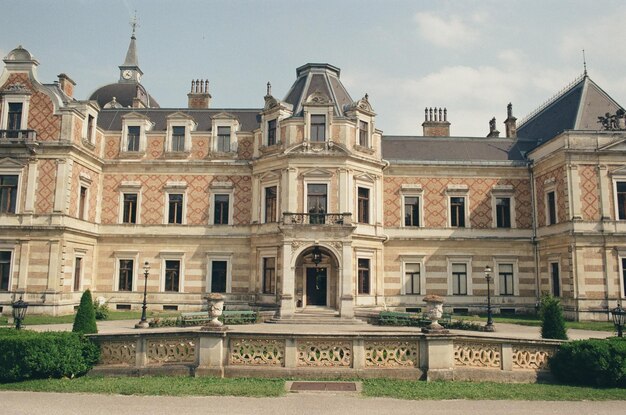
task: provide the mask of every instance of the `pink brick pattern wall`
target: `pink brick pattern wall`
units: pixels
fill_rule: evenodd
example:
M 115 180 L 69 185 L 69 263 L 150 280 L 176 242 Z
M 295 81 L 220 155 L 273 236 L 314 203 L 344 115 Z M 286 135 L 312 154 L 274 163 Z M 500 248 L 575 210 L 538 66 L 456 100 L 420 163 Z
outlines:
M 52 213 L 54 202 L 54 195 L 56 184 L 56 177 L 57 165 L 55 160 L 44 159 L 38 161 L 37 192 L 36 190 L 35 211 L 38 214 L 47 214 Z
M 559 223 L 565 221 L 569 216 L 566 200 L 567 190 L 565 176 L 565 167 L 564 165 L 535 177 L 536 188 L 537 206 L 538 226 L 546 226 L 546 209 L 545 190 L 546 188 L 545 181 L 554 178 L 555 180 L 555 191 L 557 198 L 557 219 Z
M 599 184 L 596 166 L 592 165 L 582 165 L 578 167 L 580 179 L 581 201 L 581 205 L 582 216 L 584 220 L 591 220 L 593 221 L 600 220 L 601 212 L 600 213 Z

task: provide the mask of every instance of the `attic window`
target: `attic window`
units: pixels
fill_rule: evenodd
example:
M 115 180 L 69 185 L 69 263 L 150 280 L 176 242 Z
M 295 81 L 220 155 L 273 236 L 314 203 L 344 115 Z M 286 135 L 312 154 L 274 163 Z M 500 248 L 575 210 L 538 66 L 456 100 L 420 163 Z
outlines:
M 322 142 L 326 141 L 325 133 L 326 131 L 326 116 L 317 114 L 318 115 L 311 115 L 311 122 L 310 141 L 318 142 Z

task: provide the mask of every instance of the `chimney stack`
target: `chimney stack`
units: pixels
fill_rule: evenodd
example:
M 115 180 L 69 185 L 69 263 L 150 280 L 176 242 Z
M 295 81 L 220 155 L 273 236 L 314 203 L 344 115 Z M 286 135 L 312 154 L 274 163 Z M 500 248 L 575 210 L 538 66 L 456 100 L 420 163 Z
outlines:
M 188 98 L 188 108 L 193 109 L 206 109 L 210 108 L 210 102 L 212 97 L 209 92 L 209 80 L 200 80 L 196 79 L 191 81 L 191 91 L 187 94 Z
M 495 138 L 499 137 L 500 132 L 497 130 L 496 125 L 496 120 L 494 116 L 489 122 L 489 128 L 490 130 L 488 135 L 486 136 L 491 138 Z
M 512 105 L 510 102 L 507 106 L 507 118 L 504 122 L 506 131 L 506 137 L 509 138 L 516 138 L 517 136 L 516 123 L 517 118 L 514 117 L 512 113 Z
M 450 137 L 450 124 L 447 119 L 447 108 L 430 108 L 425 108 L 425 119 L 422 124 L 423 130 L 423 136 L 438 137 Z
M 59 86 L 64 93 L 69 97 L 71 98 L 73 97 L 73 93 L 74 87 L 76 84 L 69 76 L 64 73 L 62 73 L 58 75 L 57 74 Z

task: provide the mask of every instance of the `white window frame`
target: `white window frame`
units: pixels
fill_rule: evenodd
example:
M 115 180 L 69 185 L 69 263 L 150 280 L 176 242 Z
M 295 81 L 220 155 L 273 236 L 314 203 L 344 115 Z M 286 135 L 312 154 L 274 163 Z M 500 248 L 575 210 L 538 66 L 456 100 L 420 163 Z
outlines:
M 493 268 L 493 296 L 501 296 L 506 298 L 519 296 L 519 269 L 518 258 L 514 256 L 510 255 L 511 256 L 502 256 L 494 257 L 493 260 L 494 267 Z M 504 264 L 512 265 L 513 279 L 513 295 L 500 295 L 500 283 L 499 279 L 500 271 L 500 266 Z
M 19 167 L 17 166 L 13 167 L 9 166 L 0 166 L 0 176 L 18 176 L 17 181 L 17 191 L 15 205 L 15 213 L 4 213 L 0 212 L 0 215 L 13 215 L 21 213 L 21 208 L 20 210 L 21 202 L 21 197 L 23 186 L 22 180 L 23 178 L 23 167 Z
M 8 130 L 8 111 L 10 103 L 22 103 L 22 112 L 20 126 L 19 130 L 28 130 L 28 124 L 30 101 L 30 94 L 7 94 L 2 96 L 1 95 L 2 103 L 1 107 L 2 107 L 0 130 Z
M 374 200 L 374 184 L 360 181 L 356 181 L 355 184 L 355 210 L 356 215 L 355 219 L 354 224 L 363 225 L 371 225 L 375 216 L 373 198 Z M 368 189 L 368 213 L 367 222 L 359 222 L 359 199 L 358 192 L 359 188 Z
M 496 202 L 498 198 L 510 198 L 510 203 L 509 208 L 510 220 L 511 224 L 510 229 L 516 228 L 516 206 L 514 194 L 514 190 L 512 186 L 494 186 L 491 191 L 492 199 L 491 197 L 492 219 L 492 227 L 499 229 L 509 229 L 507 228 L 497 228 L 497 206 Z
M 425 287 L 426 283 L 425 262 L 425 255 L 400 255 L 401 265 L 401 295 L 424 295 L 426 292 Z M 420 293 L 407 293 L 405 288 L 406 270 L 406 264 L 419 264 L 420 270 L 420 282 L 419 280 L 420 288 Z
M 119 192 L 119 202 L 118 223 L 126 225 L 136 225 L 141 223 L 141 213 L 142 191 L 142 186 L 140 182 L 125 182 L 123 181 L 118 188 Z M 137 194 L 136 220 L 135 224 L 123 222 L 124 208 L 124 194 Z
M 77 205 L 76 218 L 81 219 L 79 220 L 89 221 L 90 203 L 89 203 L 91 192 L 92 179 L 88 174 L 80 173 L 79 178 L 77 200 Z M 84 217 L 80 217 L 81 209 L 80 209 L 81 187 L 86 189 L 84 209 Z
M 472 260 L 473 260 L 471 256 L 454 256 L 447 258 L 447 270 L 448 292 L 448 296 L 464 297 L 468 297 L 473 295 L 472 273 Z M 457 295 L 453 294 L 452 264 L 466 264 L 467 288 L 467 294 L 463 295 Z
M 471 228 L 471 222 L 469 214 L 470 210 L 470 206 L 469 189 L 467 185 L 457 185 L 449 184 L 446 190 L 447 200 L 447 227 L 450 228 L 467 229 Z M 465 226 L 462 227 L 458 226 L 452 226 L 451 221 L 452 217 L 451 212 L 451 197 L 460 197 L 464 198 L 464 214 Z
M 94 109 L 88 106 L 85 112 L 85 118 L 83 124 L 82 132 L 82 136 L 83 140 L 90 144 L 94 144 L 96 139 L 97 129 L 97 122 L 98 112 Z M 90 116 L 93 117 L 93 129 L 90 136 L 89 133 L 88 122 Z
M 122 118 L 122 134 L 120 142 L 120 148 L 121 154 L 127 155 L 130 154 L 145 154 L 147 147 L 147 140 L 146 133 L 152 129 L 153 123 L 146 117 L 137 113 L 130 113 L 123 117 Z M 128 151 L 128 127 L 140 127 L 139 146 L 138 151 Z
M 423 190 L 421 185 L 403 185 L 401 189 L 401 227 L 412 228 L 420 228 L 424 227 L 423 218 Z M 405 200 L 408 197 L 418 197 L 418 216 L 419 226 L 406 226 L 405 221 L 406 213 Z
M 274 117 L 268 117 L 264 122 L 263 126 L 264 130 L 262 135 L 263 139 L 262 145 L 269 147 L 269 133 L 269 122 L 275 121 L 276 125 L 276 132 L 275 143 L 272 145 L 280 145 L 281 141 L 279 119 L 278 115 Z
M 562 268 L 561 259 L 558 255 L 553 257 L 549 257 L 547 263 L 548 261 L 548 269 L 549 291 L 552 296 L 554 293 L 553 281 L 552 270 L 552 263 L 556 263 L 558 268 L 559 286 L 559 290 L 558 297 L 562 299 L 563 289 L 563 282 Z
M 237 141 L 237 134 L 240 128 L 240 125 L 236 118 L 226 113 L 221 113 L 213 117 L 211 134 L 212 142 L 211 148 L 213 152 L 223 154 L 237 153 L 238 148 Z M 217 140 L 219 127 L 230 127 L 230 147 L 229 152 L 224 152 L 218 151 L 218 144 Z
M 544 181 L 544 200 L 545 226 L 549 226 L 554 225 L 559 223 L 558 193 L 557 192 L 556 183 L 554 178 Z M 554 193 L 555 207 L 555 219 L 554 223 L 550 223 L 550 212 L 548 200 L 548 194 L 552 192 Z
M 624 268 L 622 262 L 623 259 L 626 259 L 626 248 L 617 248 L 618 272 L 619 272 L 618 279 L 619 294 L 621 299 L 626 299 L 626 283 L 624 280 Z M 0 250 L 4 250 L 1 247 Z
M 72 292 L 81 292 L 83 291 L 85 272 L 85 265 L 86 251 L 82 249 L 75 249 L 72 262 L 72 278 L 70 288 Z M 77 258 L 81 258 L 81 268 L 80 270 L 81 274 L 79 280 L 78 289 L 74 290 L 76 278 L 76 266 Z
M 187 207 L 187 186 L 186 182 L 168 182 L 164 189 L 164 209 L 163 224 L 168 225 L 183 225 L 187 224 Z M 183 195 L 182 212 L 182 220 L 180 224 L 176 223 L 169 223 L 169 195 L 181 194 Z
M 257 263 L 258 268 L 259 282 L 257 289 L 260 295 L 276 295 L 278 291 L 278 248 L 264 248 L 258 250 L 257 253 L 258 262 Z M 264 273 L 263 262 L 264 258 L 274 258 L 275 262 L 275 270 L 274 274 L 275 282 L 274 286 L 275 290 L 274 293 L 263 293 L 263 287 Z
M 377 291 L 376 283 L 377 279 L 375 274 L 376 264 L 376 256 L 374 251 L 362 250 L 357 250 L 355 256 L 356 258 L 354 267 L 355 271 L 355 294 L 359 297 L 373 297 L 376 295 Z M 358 273 L 359 269 L 358 264 L 359 259 L 365 259 L 369 260 L 369 293 L 359 293 L 358 280 L 359 276 Z
M 137 285 L 139 281 L 138 277 L 139 263 L 139 251 L 114 251 L 115 264 L 114 269 L 113 283 L 112 290 L 116 292 L 130 293 L 134 292 L 138 292 L 139 290 Z M 132 283 L 133 291 L 119 291 L 119 283 L 120 261 L 123 260 L 133 260 L 133 278 Z
M 327 193 L 326 195 L 327 201 L 326 211 L 325 214 L 328 214 L 331 208 L 331 201 L 330 197 L 331 193 L 331 177 L 304 177 L 303 182 L 304 189 L 303 190 L 303 211 L 308 214 L 308 184 L 322 184 L 326 185 Z
M 233 253 L 211 252 L 207 254 L 207 270 L 206 275 L 207 275 L 205 283 L 206 283 L 206 292 L 211 294 L 212 290 L 212 261 L 227 261 L 226 289 L 226 293 L 229 294 L 232 292 L 232 265 Z
M 617 184 L 618 182 L 622 182 L 626 183 L 626 176 L 622 175 L 620 176 L 615 176 L 612 178 L 613 192 L 614 217 L 616 221 L 626 221 L 626 218 L 620 218 L 619 215 L 619 206 L 617 194 Z
M 159 255 L 161 267 L 160 272 L 160 282 L 159 291 L 162 293 L 173 294 L 180 293 L 184 293 L 185 258 L 185 252 L 160 252 Z M 165 291 L 166 262 L 169 260 L 178 260 L 180 264 L 179 271 L 179 282 L 178 291 Z
M 371 117 L 361 117 L 357 116 L 356 123 L 356 127 L 355 142 L 356 146 L 363 148 L 372 148 L 372 122 Z M 360 135 L 361 127 L 360 129 L 361 122 L 366 122 L 368 127 L 366 135 L 366 145 L 362 146 L 360 143 Z
M 262 198 L 261 207 L 261 223 L 273 223 L 279 221 L 280 213 L 280 189 L 279 182 L 276 180 L 265 183 L 263 183 L 261 187 L 261 194 Z M 276 216 L 273 222 L 266 222 L 266 189 L 271 187 L 276 187 Z
M 8 291 L 0 291 L 0 293 L 9 293 L 13 291 L 13 277 L 15 262 L 15 246 L 11 245 L 12 246 L 3 245 L 5 244 L 0 244 L 0 251 L 10 252 L 9 274 L 8 285 Z
M 214 226 L 233 226 L 233 222 L 234 194 L 234 187 L 230 184 L 222 184 L 224 185 L 211 186 L 210 190 L 209 201 L 209 220 L 208 224 Z M 215 195 L 229 195 L 228 206 L 228 224 L 214 224 L 215 208 Z
M 331 128 L 333 121 L 333 115 L 332 106 L 327 105 L 319 106 L 310 106 L 305 104 L 304 109 L 304 117 L 305 123 L 304 127 L 305 131 L 304 133 L 305 141 L 311 142 L 322 143 L 332 141 L 331 134 Z M 311 115 L 325 115 L 325 141 L 311 141 Z

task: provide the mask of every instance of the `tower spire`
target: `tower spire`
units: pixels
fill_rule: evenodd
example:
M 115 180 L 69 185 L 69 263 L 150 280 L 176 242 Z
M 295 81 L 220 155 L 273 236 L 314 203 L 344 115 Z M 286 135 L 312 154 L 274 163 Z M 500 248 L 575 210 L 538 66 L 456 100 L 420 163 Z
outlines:
M 123 65 L 119 66 L 120 70 L 120 82 L 139 82 L 143 73 L 139 67 L 136 40 L 136 31 L 139 26 L 136 10 L 134 15 L 131 19 L 130 24 L 132 28 L 132 32 L 130 41 Z
M 586 50 L 582 49 L 583 60 L 584 70 L 584 76 L 587 76 L 587 69 L 586 60 L 585 51 Z

